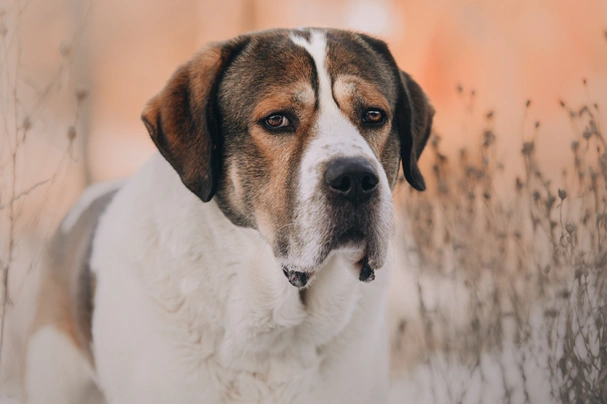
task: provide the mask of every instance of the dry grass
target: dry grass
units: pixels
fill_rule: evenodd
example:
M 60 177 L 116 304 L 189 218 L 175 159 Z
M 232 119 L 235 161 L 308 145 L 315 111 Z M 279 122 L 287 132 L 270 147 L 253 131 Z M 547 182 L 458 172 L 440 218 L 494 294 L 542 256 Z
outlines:
M 435 188 L 426 193 L 407 194 L 404 208 L 419 263 L 418 292 L 423 344 L 412 372 L 425 372 L 430 402 L 488 402 L 487 397 L 506 403 L 518 402 L 607 403 L 607 153 L 599 106 L 593 103 L 576 108 L 560 102 L 572 125 L 571 161 L 563 172 L 563 188 L 557 189 L 537 161 L 535 140 L 521 145 L 525 174 L 504 190 L 504 166 L 496 159 L 499 134 L 493 133 L 493 111 L 486 115 L 479 146 L 473 150 L 462 150 L 454 160 L 442 153 L 438 135 L 430 141 Z M 448 283 L 463 315 L 453 316 L 453 307 L 426 296 L 441 283 Z M 534 140 L 541 131 L 540 122 L 531 124 Z M 400 329 L 406 345 L 407 333 L 404 321 Z M 440 281 L 429 284 L 420 280 L 427 276 Z
M 76 24 L 73 34 L 59 46 L 53 60 L 46 60 L 53 69 L 32 78 L 30 68 L 22 59 L 33 51 L 24 45 L 24 33 L 28 28 L 22 19 L 31 3 L 16 0 L 0 6 L 0 401 L 15 395 L 14 380 L 18 379 L 25 334 L 34 301 L 33 295 L 29 293 L 37 279 L 36 266 L 41 254 L 44 236 L 52 230 L 48 225 L 53 207 L 57 205 L 69 184 L 65 184 L 66 172 L 74 169 L 74 165 L 82 165 L 82 158 L 75 148 L 82 142 L 82 113 L 88 93 L 72 80 L 74 49 L 85 24 Z M 83 17 L 74 19 L 86 21 L 88 8 Z

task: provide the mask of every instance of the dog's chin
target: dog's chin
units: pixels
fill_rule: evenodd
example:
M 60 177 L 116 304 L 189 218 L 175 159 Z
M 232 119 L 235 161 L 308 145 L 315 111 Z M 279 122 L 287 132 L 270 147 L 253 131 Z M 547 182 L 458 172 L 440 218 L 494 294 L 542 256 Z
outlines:
M 369 246 L 373 244 L 368 241 L 363 232 L 356 229 L 350 229 L 341 233 L 328 242 L 322 250 L 316 260 L 319 263 L 313 268 L 304 270 L 288 264 L 283 264 L 282 269 L 285 276 L 292 285 L 298 288 L 304 288 L 309 286 L 314 276 L 330 259 L 334 255 L 339 254 L 349 266 L 359 274 L 359 279 L 364 282 L 369 282 L 375 279 L 374 269 L 369 263 L 369 256 L 377 257 L 377 251 L 370 251 Z

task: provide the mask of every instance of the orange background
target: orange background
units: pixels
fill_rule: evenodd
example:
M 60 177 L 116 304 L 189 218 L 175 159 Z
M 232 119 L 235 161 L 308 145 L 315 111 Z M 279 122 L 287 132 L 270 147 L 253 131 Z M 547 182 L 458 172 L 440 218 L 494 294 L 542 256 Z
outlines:
M 70 49 L 69 71 L 65 73 L 69 88 L 84 87 L 89 90 L 78 132 L 87 142 L 81 162 L 89 167 L 89 181 L 125 176 L 135 170 L 154 150 L 138 117 L 145 102 L 160 89 L 175 67 L 208 41 L 225 39 L 246 31 L 273 27 L 330 26 L 362 30 L 376 34 L 388 42 L 402 68 L 412 74 L 426 91 L 437 109 L 435 126 L 443 141 L 445 149 L 454 151 L 478 138 L 485 112 L 495 110 L 494 125 L 503 156 L 518 154 L 522 140 L 531 138 L 535 119 L 542 122 L 538 141 L 550 147 L 543 157 L 549 165 L 557 166 L 567 152 L 572 133 L 568 119 L 558 104 L 560 98 L 577 107 L 590 99 L 604 105 L 607 82 L 607 3 L 603 1 L 529 0 L 501 1 L 449 0 L 211 0 L 154 1 L 134 0 L 75 1 L 41 0 L 29 2 L 21 16 L 23 70 L 42 84 L 61 62 L 60 48 L 67 45 Z M 73 111 L 73 103 L 66 106 L 60 102 L 50 106 L 50 113 L 68 120 Z M 533 101 L 524 123 L 525 102 L 528 98 Z M 53 146 L 64 149 L 60 135 Z M 582 84 L 582 78 L 588 78 L 588 91 Z M 459 84 L 465 90 L 461 95 L 455 90 Z

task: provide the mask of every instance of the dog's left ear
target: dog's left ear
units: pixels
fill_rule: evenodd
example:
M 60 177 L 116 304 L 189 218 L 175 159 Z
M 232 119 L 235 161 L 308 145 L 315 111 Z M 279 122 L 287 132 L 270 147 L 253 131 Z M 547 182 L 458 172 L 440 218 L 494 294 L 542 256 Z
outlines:
M 176 70 L 162 91 L 150 100 L 144 109 L 141 117 L 152 139 L 160 152 L 179 174 L 184 185 L 206 203 L 214 196 L 218 180 L 218 176 L 221 140 L 219 130 L 217 99 L 218 86 L 223 72 L 233 57 L 235 47 L 235 43 L 215 43 L 204 48 Z
M 435 112 L 434 108 L 430 105 L 426 95 L 418 84 L 406 73 L 399 69 L 401 84 L 396 111 L 401 145 L 401 158 L 405 177 L 412 187 L 419 191 L 424 191 L 426 188 L 425 182 L 418 165 L 418 160 L 426 144 L 431 132 L 433 117 Z
M 418 160 L 426 144 L 431 132 L 433 118 L 435 111 L 420 86 L 406 73 L 399 69 L 394 58 L 385 42 L 377 38 L 361 33 L 360 37 L 380 56 L 384 58 L 392 68 L 398 82 L 398 96 L 394 114 L 395 116 L 396 129 L 399 133 L 401 148 L 400 152 L 405 178 L 416 190 L 422 191 L 426 189 L 425 182 L 418 165 Z

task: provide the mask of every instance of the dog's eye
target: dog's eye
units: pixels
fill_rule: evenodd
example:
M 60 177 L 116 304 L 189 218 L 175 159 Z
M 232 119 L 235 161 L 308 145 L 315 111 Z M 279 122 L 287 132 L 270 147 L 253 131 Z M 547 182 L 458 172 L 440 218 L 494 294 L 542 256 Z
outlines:
M 382 110 L 373 109 L 369 109 L 363 114 L 362 121 L 365 124 L 379 125 L 384 123 L 385 119 L 385 115 Z
M 273 128 L 277 128 L 286 127 L 290 125 L 290 122 L 288 118 L 283 115 L 278 114 L 274 114 L 265 118 L 265 123 L 268 127 Z

